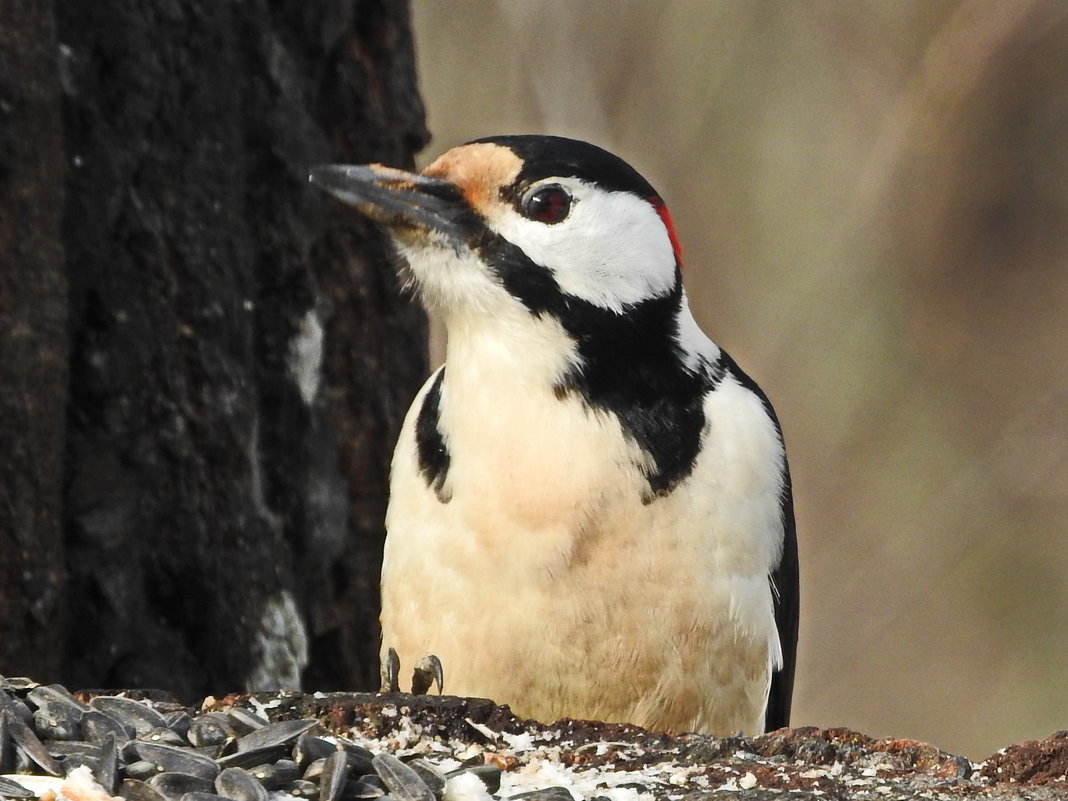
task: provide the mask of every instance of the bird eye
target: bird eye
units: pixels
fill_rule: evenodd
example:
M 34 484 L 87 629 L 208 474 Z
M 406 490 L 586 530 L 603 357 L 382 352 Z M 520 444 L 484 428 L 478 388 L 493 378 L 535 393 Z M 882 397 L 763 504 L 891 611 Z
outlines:
M 547 224 L 553 224 L 558 223 L 565 219 L 570 213 L 572 202 L 570 194 L 559 185 L 550 185 L 541 187 L 523 197 L 520 206 L 520 210 L 528 219 Z

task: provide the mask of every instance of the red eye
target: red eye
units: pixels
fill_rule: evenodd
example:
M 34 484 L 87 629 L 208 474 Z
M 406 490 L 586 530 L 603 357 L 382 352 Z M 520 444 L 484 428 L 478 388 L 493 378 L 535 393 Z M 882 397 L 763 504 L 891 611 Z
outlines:
M 531 220 L 547 224 L 559 223 L 569 215 L 572 203 L 572 197 L 559 185 L 542 186 L 521 199 L 520 211 Z

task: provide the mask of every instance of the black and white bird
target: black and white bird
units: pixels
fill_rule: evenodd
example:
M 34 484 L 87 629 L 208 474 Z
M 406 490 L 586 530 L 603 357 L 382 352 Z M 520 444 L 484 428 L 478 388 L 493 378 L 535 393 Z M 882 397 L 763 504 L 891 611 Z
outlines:
M 679 246 L 665 204 L 646 180 L 623 160 L 589 143 L 559 137 L 529 135 L 484 138 L 447 151 L 419 175 L 377 165 L 316 167 L 310 179 L 387 228 L 406 262 L 420 299 L 447 329 L 446 359 L 413 401 L 394 453 L 382 580 L 383 656 L 393 647 L 406 665 L 432 653 L 442 662 L 448 691 L 510 704 L 515 713 L 545 721 L 573 717 L 637 724 L 654 730 L 752 734 L 788 725 L 797 634 L 798 576 L 791 485 L 780 427 L 765 393 L 694 322 L 683 287 Z

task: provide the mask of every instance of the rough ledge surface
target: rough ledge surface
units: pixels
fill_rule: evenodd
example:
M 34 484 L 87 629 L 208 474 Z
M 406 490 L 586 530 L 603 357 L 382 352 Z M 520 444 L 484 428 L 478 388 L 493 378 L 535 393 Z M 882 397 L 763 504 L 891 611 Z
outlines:
M 255 693 L 206 698 L 197 710 L 186 707 L 167 694 L 155 691 L 82 691 L 72 695 L 57 685 L 42 687 L 29 679 L 0 679 L 0 775 L 0 794 L 64 801 L 115 801 L 116 777 L 101 772 L 108 743 L 115 760 L 115 734 L 104 739 L 92 777 L 85 767 L 69 765 L 79 743 L 63 743 L 76 728 L 64 715 L 86 716 L 106 700 L 107 708 L 137 729 L 137 741 L 123 744 L 141 758 L 159 733 L 174 734 L 179 727 L 218 726 L 220 720 L 253 727 L 226 740 L 237 749 L 189 756 L 230 764 L 236 757 L 259 756 L 253 738 L 277 759 L 274 746 L 294 744 L 294 761 L 311 752 L 301 748 L 298 733 L 309 732 L 320 746 L 347 752 L 336 766 L 346 765 L 353 748 L 383 763 L 392 772 L 416 773 L 401 761 L 443 777 L 432 795 L 438 801 L 489 801 L 521 798 L 525 801 L 696 801 L 700 799 L 1068 799 L 1068 731 L 1005 748 L 978 764 L 914 740 L 874 739 L 847 729 L 787 728 L 753 738 L 660 734 L 633 726 L 567 719 L 548 725 L 515 717 L 508 708 L 486 699 L 385 693 Z M 155 781 L 173 773 L 133 782 L 133 763 L 120 791 L 127 801 L 144 801 L 143 797 L 189 801 L 191 794 L 147 792 Z M 343 801 L 339 783 L 330 791 L 326 784 L 300 789 L 300 796 Z M 50 750 L 72 757 L 53 759 L 31 729 L 67 735 L 48 738 Z M 166 721 L 167 731 L 146 727 L 144 716 Z M 28 773 L 52 783 L 31 792 Z M 418 798 L 430 798 L 430 789 L 417 777 Z M 283 791 L 270 794 L 273 801 L 295 798 Z M 15 744 L 29 759 L 13 760 Z M 155 770 L 177 771 L 160 760 Z M 22 697 L 38 707 L 32 716 Z M 393 791 L 387 798 L 410 797 Z
M 455 751 L 461 743 L 472 757 L 479 748 L 483 759 L 511 771 L 537 772 L 530 767 L 542 759 L 590 779 L 606 788 L 625 786 L 652 797 L 682 801 L 725 798 L 856 799 L 1068 799 L 1068 732 L 1007 747 L 978 764 L 915 740 L 875 739 L 847 729 L 806 727 L 781 730 L 753 738 L 658 734 L 633 726 L 567 719 L 548 725 L 516 718 L 507 706 L 498 706 L 486 699 L 396 694 L 348 693 L 232 695 L 206 704 L 206 708 L 246 705 L 272 708 L 272 718 L 317 717 L 328 729 L 392 743 L 401 751 L 429 749 L 437 742 Z M 628 781 L 612 780 L 623 773 Z

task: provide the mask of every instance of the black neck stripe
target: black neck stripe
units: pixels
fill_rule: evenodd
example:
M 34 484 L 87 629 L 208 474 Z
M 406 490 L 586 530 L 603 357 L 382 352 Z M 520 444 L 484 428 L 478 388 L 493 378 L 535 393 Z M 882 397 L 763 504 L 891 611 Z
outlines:
M 581 363 L 562 377 L 555 389 L 558 398 L 577 394 L 587 406 L 616 415 L 627 435 L 651 457 L 655 467 L 647 473 L 651 497 L 666 494 L 693 470 L 704 425 L 703 398 L 722 376 L 712 365 L 702 365 L 695 371 L 687 367 L 677 339 L 678 317 L 683 302 L 681 276 L 676 266 L 676 280 L 669 293 L 627 306 L 620 313 L 563 292 L 551 271 L 531 261 L 521 249 L 499 235 L 489 233 L 478 247 L 483 262 L 492 266 L 503 287 L 535 316 L 549 315 L 558 321 L 577 344 Z

